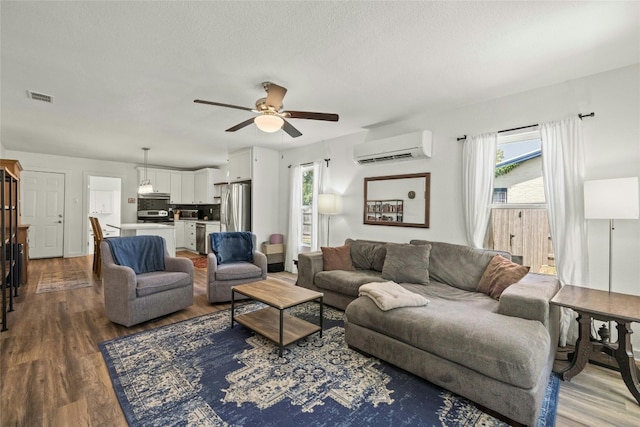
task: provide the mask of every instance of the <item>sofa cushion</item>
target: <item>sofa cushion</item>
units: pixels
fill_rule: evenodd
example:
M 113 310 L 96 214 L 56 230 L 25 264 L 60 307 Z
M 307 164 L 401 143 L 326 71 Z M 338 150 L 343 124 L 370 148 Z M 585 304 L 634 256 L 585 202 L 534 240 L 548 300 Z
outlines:
M 367 297 L 359 297 L 348 306 L 345 312 L 347 322 L 369 329 L 463 366 L 500 381 L 527 389 L 535 386 L 546 364 L 550 349 L 550 337 L 545 327 L 538 321 L 500 315 L 495 312 L 498 302 L 483 293 L 465 291 L 433 281 L 429 286 L 402 284 L 406 289 L 424 296 L 431 302 L 427 306 L 402 308 L 383 312 Z
M 321 271 L 316 274 L 314 283 L 316 287 L 340 293 L 346 295 L 356 297 L 358 296 L 359 287 L 364 284 L 371 282 L 382 282 L 386 280 L 382 278 L 381 273 L 371 270 L 360 270 L 350 271 L 334 270 L 332 271 Z
M 477 291 L 488 295 L 497 300 L 507 287 L 516 283 L 524 277 L 529 272 L 530 267 L 517 264 L 499 255 L 494 255 L 485 270 L 477 286 Z
M 386 243 L 384 242 L 369 241 L 365 240 L 355 240 L 347 239 L 346 244 L 350 246 L 351 250 L 351 258 L 354 267 L 359 270 L 372 270 L 380 272 L 382 271 L 384 265 L 386 254 Z
M 405 282 L 410 283 L 425 284 L 429 284 L 429 256 L 431 248 L 429 244 L 423 245 L 399 244 L 387 243 L 386 257 L 382 271 L 382 276 L 384 279 L 391 280 L 397 283 L 401 283 Z
M 220 233 L 210 233 L 210 242 L 211 250 L 216 254 L 217 264 L 233 263 L 241 261 L 253 262 L 253 252 L 254 248 L 253 241 L 253 237 L 251 232 L 224 232 Z
M 344 270 L 349 271 L 354 270 L 351 259 L 350 248 L 348 245 L 337 247 L 321 247 L 323 262 L 323 271 L 340 270 Z
M 477 286 L 489 262 L 495 254 L 501 254 L 510 260 L 510 255 L 504 252 L 472 248 L 472 247 L 441 242 L 435 242 L 423 240 L 411 240 L 410 244 L 421 245 L 431 244 L 429 271 L 431 280 L 433 280 L 453 286 L 462 289 L 470 291 L 476 291 Z
M 138 297 L 142 297 L 161 292 L 167 291 L 173 289 L 191 285 L 191 279 L 189 274 L 184 272 L 171 272 L 163 271 L 161 272 L 152 272 L 140 274 L 136 276 L 136 294 Z
M 243 279 L 249 279 L 259 277 L 262 275 L 262 269 L 258 266 L 249 262 L 235 262 L 237 263 L 225 264 L 219 264 L 215 273 L 215 281 L 225 281 Z

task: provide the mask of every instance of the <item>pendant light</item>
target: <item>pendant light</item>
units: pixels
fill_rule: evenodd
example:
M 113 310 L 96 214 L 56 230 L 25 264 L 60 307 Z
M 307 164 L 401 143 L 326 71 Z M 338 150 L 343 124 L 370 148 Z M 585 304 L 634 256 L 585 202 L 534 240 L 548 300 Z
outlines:
M 148 152 L 151 148 L 142 148 L 144 151 L 144 178 L 140 185 L 138 190 L 138 194 L 146 194 L 153 193 L 153 187 L 150 181 L 147 177 L 147 162 Z

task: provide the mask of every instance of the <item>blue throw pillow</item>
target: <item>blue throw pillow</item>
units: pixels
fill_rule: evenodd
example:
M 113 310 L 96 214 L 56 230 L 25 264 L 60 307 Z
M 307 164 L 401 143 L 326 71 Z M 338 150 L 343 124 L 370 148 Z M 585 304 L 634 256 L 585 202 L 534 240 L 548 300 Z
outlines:
M 253 240 L 251 232 L 224 232 L 220 233 L 210 233 L 210 243 L 212 250 L 216 255 L 218 264 L 222 264 L 245 261 L 253 263 Z

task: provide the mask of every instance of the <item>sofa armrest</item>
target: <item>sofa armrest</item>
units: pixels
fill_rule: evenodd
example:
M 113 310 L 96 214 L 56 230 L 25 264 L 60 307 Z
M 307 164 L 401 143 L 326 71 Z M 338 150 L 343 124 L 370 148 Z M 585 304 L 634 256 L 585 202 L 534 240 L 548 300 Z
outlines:
M 548 330 L 550 319 L 550 301 L 560 288 L 559 282 L 555 276 L 529 273 L 519 282 L 506 288 L 500 297 L 497 313 L 504 315 L 532 320 L 539 320 Z
M 262 271 L 262 280 L 266 279 L 267 275 L 267 258 L 265 254 L 259 251 L 254 251 L 253 255 L 254 259 L 253 264 L 259 267 Z
M 132 268 L 115 264 L 103 264 L 102 269 L 104 294 L 106 298 L 111 301 L 116 301 L 120 304 L 126 304 L 126 300 L 133 300 L 137 298 L 136 289 L 136 274 Z
M 298 278 L 297 285 L 308 288 L 313 286 L 316 273 L 323 271 L 323 263 L 322 252 L 316 251 L 317 252 L 299 253 L 298 256 Z
M 186 258 L 176 257 L 165 257 L 165 271 L 180 272 L 184 272 L 189 274 L 191 278 L 191 282 L 193 283 L 194 277 L 194 267 L 193 263 L 190 259 Z

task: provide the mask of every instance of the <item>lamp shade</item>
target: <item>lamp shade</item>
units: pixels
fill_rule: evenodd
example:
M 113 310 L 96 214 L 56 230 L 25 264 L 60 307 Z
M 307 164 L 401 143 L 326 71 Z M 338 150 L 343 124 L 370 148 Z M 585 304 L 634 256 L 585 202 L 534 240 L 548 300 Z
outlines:
M 638 177 L 609 179 L 586 181 L 584 184 L 584 198 L 585 218 L 590 219 L 636 219 L 640 217 L 639 189 Z
M 318 213 L 323 214 L 331 215 L 340 213 L 341 203 L 340 197 L 338 194 L 330 193 L 318 194 Z
M 264 132 L 271 133 L 275 132 L 281 129 L 285 121 L 280 117 L 276 115 L 268 114 L 264 114 L 259 116 L 255 117 L 254 122 L 259 129 Z

